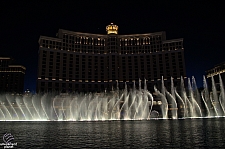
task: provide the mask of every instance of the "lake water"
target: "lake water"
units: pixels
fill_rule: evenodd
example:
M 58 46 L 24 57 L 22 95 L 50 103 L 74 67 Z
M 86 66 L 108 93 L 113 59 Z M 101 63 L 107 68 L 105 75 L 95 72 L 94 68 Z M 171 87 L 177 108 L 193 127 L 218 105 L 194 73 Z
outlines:
M 7 133 L 11 133 L 15 139 L 10 143 L 18 143 L 14 148 L 136 148 L 134 149 L 141 148 L 225 148 L 225 118 L 214 118 L 212 119 L 191 119 L 169 120 L 160 120 L 138 121 L 106 121 L 84 122 L 59 122 L 55 121 L 37 122 L 27 122 L 23 121 L 19 122 L 0 122 L 0 137 Z M 0 139 L 0 144 L 3 143 L 3 139 Z M 1 145 L 0 148 L 4 148 Z

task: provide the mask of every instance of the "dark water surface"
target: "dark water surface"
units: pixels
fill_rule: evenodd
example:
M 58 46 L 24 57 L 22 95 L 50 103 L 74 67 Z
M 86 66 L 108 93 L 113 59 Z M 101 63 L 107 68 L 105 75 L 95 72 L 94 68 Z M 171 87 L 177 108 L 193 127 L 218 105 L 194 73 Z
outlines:
M 13 148 L 133 148 L 137 149 L 144 148 L 213 148 L 225 148 L 225 118 L 216 118 L 212 119 L 196 119 L 174 120 L 161 120 L 139 121 L 113 121 L 79 122 L 59 122 L 55 121 L 39 122 L 27 122 L 23 121 L 19 122 L 0 122 L 0 137 L 1 137 L 6 133 L 10 133 L 14 136 L 14 140 L 12 141 L 18 144 Z M 0 143 L 3 143 L 2 139 L 0 138 Z M 1 145 L 0 148 L 4 148 Z

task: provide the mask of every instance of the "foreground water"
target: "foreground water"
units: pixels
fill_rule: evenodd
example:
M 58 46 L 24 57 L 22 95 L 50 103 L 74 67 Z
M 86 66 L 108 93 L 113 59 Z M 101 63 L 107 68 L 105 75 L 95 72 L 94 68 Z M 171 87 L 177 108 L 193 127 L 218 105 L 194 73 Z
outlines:
M 225 118 L 214 118 L 212 119 L 190 119 L 168 120 L 131 121 L 104 121 L 82 122 L 70 122 L 60 121 L 30 122 L 23 121 L 17 122 L 0 122 L 0 131 L 2 136 L 7 133 L 11 133 L 15 139 L 10 142 L 18 144 L 13 148 L 223 148 L 225 144 L 225 139 L 224 135 L 225 129 Z M 0 139 L 0 144 L 4 142 Z

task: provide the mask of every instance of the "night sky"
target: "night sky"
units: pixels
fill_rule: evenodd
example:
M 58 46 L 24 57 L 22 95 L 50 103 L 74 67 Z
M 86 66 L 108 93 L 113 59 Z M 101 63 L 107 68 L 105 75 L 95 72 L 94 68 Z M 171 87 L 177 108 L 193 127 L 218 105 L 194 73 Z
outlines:
M 166 31 L 167 39 L 184 38 L 184 43 L 186 70 L 188 77 L 195 76 L 198 86 L 202 87 L 202 77 L 205 73 L 205 71 L 211 68 L 215 65 L 225 61 L 225 10 L 223 4 L 218 1 L 170 1 L 150 1 L 146 3 L 138 1 L 132 2 L 129 1 L 121 3 L 115 3 L 118 1 L 94 1 L 84 0 L 81 2 L 63 1 L 59 2 L 55 1 L 42 1 L 38 2 L 30 1 L 9 1 L 1 2 L 0 17 L 0 57 L 13 57 L 16 61 L 16 63 L 24 65 L 27 68 L 25 78 L 25 88 L 35 92 L 37 73 L 38 51 L 39 46 L 38 41 L 40 35 L 52 37 L 56 37 L 59 28 L 77 32 L 81 32 L 102 34 L 106 34 L 105 26 L 112 22 L 119 26 L 119 34 L 129 34 L 150 33 L 162 31 Z

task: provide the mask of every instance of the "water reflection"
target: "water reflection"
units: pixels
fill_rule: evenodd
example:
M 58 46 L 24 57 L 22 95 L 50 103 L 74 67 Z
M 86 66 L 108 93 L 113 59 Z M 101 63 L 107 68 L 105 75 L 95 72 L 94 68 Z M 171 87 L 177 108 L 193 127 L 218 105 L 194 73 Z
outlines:
M 174 120 L 161 120 L 139 121 L 112 121 L 90 122 L 18 122 L 0 122 L 1 134 L 10 133 L 15 137 L 14 142 L 17 142 L 17 147 L 20 148 L 182 148 L 180 147 L 189 148 L 218 148 L 223 147 L 225 140 L 224 135 L 225 127 L 224 118 L 217 118 L 215 119 L 196 119 Z

